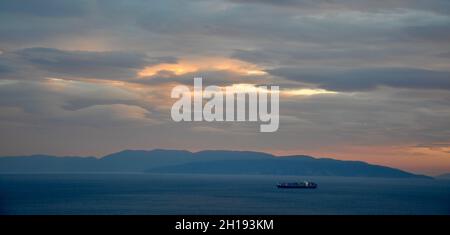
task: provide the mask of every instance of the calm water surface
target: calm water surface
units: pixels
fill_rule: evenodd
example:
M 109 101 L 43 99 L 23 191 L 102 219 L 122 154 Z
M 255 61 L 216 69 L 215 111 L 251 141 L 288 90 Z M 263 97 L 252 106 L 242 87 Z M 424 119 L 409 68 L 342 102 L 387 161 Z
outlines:
M 0 214 L 450 214 L 450 181 L 419 179 L 385 179 L 330 177 L 266 176 L 193 175 L 135 174 L 9 174 L 0 176 Z M 311 180 L 319 184 L 319 188 L 314 190 L 302 189 L 277 189 L 275 186 L 278 181 Z

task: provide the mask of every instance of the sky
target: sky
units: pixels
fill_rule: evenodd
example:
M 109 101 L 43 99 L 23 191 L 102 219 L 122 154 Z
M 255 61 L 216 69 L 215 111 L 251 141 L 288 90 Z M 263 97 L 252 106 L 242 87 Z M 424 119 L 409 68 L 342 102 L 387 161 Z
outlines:
M 348 160 L 358 160 L 395 167 L 414 172 L 434 175 L 450 171 L 450 2 L 446 0 L 393 0 L 389 1 L 353 0 L 194 0 L 190 1 L 172 0 L 151 1 L 143 0 L 65 0 L 1 0 L 0 5 L 0 156 L 38 154 L 100 156 L 125 149 L 150 149 L 159 148 L 192 150 L 219 149 L 262 151 L 279 155 L 302 154 Z M 203 77 L 205 84 L 223 86 L 240 84 L 255 85 L 276 85 L 280 87 L 280 126 L 276 133 L 259 133 L 259 123 L 237 122 L 174 122 L 170 117 L 170 108 L 175 101 L 170 96 L 171 88 L 181 84 L 192 86 L 194 77 Z

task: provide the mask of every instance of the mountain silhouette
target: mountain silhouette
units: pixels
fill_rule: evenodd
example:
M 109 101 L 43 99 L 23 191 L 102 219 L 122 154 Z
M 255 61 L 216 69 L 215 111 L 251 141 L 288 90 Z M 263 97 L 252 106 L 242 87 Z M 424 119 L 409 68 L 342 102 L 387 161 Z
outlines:
M 270 154 L 260 152 L 242 151 L 208 150 L 193 153 L 188 151 L 155 149 L 150 151 L 142 150 L 126 150 L 111 154 L 100 158 L 90 157 L 36 155 L 28 156 L 18 156 L 0 157 L 0 173 L 106 173 L 111 172 L 122 173 L 129 172 L 144 173 L 185 173 L 208 174 L 259 174 L 282 175 L 327 176 L 372 177 L 407 178 L 411 177 L 420 178 L 430 178 L 430 177 L 411 173 L 393 168 L 370 164 L 360 161 L 345 161 L 326 158 L 316 158 L 304 155 L 288 156 L 274 156 Z

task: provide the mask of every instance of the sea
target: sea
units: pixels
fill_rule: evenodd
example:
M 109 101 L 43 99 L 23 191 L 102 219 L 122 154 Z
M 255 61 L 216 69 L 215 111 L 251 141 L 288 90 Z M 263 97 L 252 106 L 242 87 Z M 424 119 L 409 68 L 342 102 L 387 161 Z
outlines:
M 404 179 L 336 177 L 284 176 L 252 175 L 138 174 L 86 174 L 0 174 L 0 214 L 5 215 L 183 215 L 187 214 L 216 215 L 366 215 L 450 215 L 450 180 L 408 178 Z M 279 182 L 293 182 L 305 180 L 312 181 L 318 184 L 318 189 L 278 189 L 275 185 Z

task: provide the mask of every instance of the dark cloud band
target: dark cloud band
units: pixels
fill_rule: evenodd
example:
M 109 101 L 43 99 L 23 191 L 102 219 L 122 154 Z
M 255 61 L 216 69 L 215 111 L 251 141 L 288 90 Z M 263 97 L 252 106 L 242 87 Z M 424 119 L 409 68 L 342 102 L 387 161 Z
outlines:
M 437 71 L 409 68 L 378 68 L 358 69 L 342 71 L 335 71 L 323 72 L 319 71 L 311 72 L 305 72 L 301 69 L 293 68 L 279 68 L 267 71 L 271 74 L 291 80 L 308 83 L 316 84 L 322 88 L 339 91 L 358 91 L 371 90 L 381 86 L 385 86 L 399 88 L 428 89 L 441 89 L 450 90 L 450 72 L 442 71 Z

